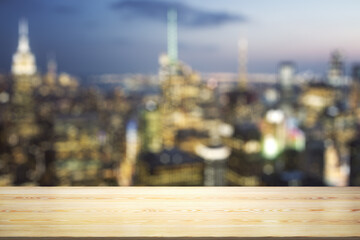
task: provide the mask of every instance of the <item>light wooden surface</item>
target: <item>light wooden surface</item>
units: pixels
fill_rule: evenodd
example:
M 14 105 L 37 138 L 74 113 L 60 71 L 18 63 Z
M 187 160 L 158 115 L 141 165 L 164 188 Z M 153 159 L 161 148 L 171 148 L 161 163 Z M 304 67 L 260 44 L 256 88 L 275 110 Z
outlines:
M 2 187 L 0 191 L 0 237 L 149 237 L 334 237 L 360 237 L 360 188 L 301 188 L 281 187 L 277 188 L 247 187 L 56 187 L 52 188 L 40 187 Z

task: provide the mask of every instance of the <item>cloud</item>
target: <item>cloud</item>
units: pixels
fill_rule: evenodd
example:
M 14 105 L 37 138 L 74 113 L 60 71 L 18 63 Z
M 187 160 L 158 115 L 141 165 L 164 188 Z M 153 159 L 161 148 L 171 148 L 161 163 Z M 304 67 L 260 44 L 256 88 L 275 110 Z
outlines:
M 131 17 L 141 17 L 155 20 L 157 21 L 166 22 L 166 17 L 168 9 L 176 9 L 178 13 L 178 24 L 183 26 L 190 27 L 208 27 L 217 26 L 232 22 L 244 22 L 247 20 L 244 16 L 237 14 L 233 14 L 226 12 L 217 11 L 215 12 L 198 9 L 182 3 L 174 1 L 164 1 L 154 0 L 150 1 L 146 0 L 120 0 L 110 5 L 112 9 L 118 11 L 122 16 Z
M 11 11 L 16 11 L 21 13 L 22 14 L 25 12 L 30 13 L 37 12 L 40 10 L 44 10 L 44 2 L 40 0 L 25 1 L 23 0 L 0 0 L 0 5 L 2 9 L 0 9 L 0 10 Z

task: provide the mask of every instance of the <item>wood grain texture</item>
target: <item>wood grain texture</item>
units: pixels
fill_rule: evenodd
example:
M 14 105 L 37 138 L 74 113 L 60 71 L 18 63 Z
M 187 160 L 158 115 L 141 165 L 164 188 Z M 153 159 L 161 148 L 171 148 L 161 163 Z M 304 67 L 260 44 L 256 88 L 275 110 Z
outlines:
M 80 237 L 133 237 L 137 239 L 144 237 L 247 237 L 297 237 L 351 237 L 360 238 L 360 188 L 335 188 L 323 187 L 319 188 L 289 187 L 264 188 L 260 187 L 52 187 L 2 187 L 0 191 L 0 238 L 11 237 L 19 237 Z

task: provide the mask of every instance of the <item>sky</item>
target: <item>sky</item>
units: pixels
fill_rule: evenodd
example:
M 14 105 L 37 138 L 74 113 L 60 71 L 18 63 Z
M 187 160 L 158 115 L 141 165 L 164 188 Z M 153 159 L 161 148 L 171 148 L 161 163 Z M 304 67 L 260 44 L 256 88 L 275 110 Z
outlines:
M 237 72 L 238 64 L 238 40 L 245 37 L 248 41 L 248 72 L 253 73 L 275 73 L 280 61 L 294 61 L 299 71 L 310 71 L 320 74 L 326 73 L 330 54 L 335 48 L 343 52 L 348 70 L 354 62 L 360 62 L 360 32 L 358 28 L 360 21 L 360 1 L 356 0 L 186 0 L 32 0 L 0 0 L 0 73 L 6 73 L 10 71 L 13 54 L 16 50 L 18 42 L 18 23 L 21 18 L 28 18 L 29 26 L 30 47 L 35 55 L 39 70 L 45 73 L 48 57 L 55 55 L 59 71 L 80 75 L 130 73 L 154 74 L 158 71 L 158 56 L 166 51 L 166 10 L 175 7 L 178 13 L 179 58 L 196 70 L 202 72 Z

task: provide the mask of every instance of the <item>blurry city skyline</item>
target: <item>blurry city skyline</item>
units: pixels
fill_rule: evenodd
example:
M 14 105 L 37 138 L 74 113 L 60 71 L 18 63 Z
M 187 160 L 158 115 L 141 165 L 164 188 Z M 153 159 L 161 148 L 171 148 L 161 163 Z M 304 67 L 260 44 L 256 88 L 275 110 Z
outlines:
M 308 1 L 248 1 L 228 0 L 224 1 L 208 0 L 185 1 L 145 0 L 112 0 L 98 1 L 88 0 L 70 1 L 14 0 L 10 1 L 2 0 L 0 4 L 0 43 L 0 73 L 9 73 L 11 64 L 9 60 L 16 49 L 18 36 L 17 27 L 20 18 L 28 18 L 29 26 L 30 47 L 35 55 L 39 70 L 45 73 L 48 57 L 55 54 L 59 70 L 79 75 L 85 75 L 111 73 L 136 73 L 153 74 L 158 71 L 158 56 L 166 51 L 166 11 L 170 8 L 177 8 L 179 20 L 179 58 L 201 72 L 238 72 L 238 56 L 237 43 L 240 37 L 247 38 L 249 43 L 248 56 L 249 61 L 248 68 L 249 73 L 275 73 L 279 62 L 286 60 L 294 61 L 299 71 L 311 70 L 317 74 L 325 75 L 327 69 L 330 52 L 337 49 L 343 52 L 347 68 L 344 74 L 350 75 L 349 67 L 360 58 L 360 47 L 356 46 L 360 39 L 360 33 L 356 31 L 356 24 L 360 19 L 357 10 L 360 6 L 360 2 L 352 0 L 338 1 L 326 0 Z
M 63 186 L 120 186 L 143 185 L 206 186 L 335 186 L 360 185 L 360 55 L 356 44 L 360 39 L 354 24 L 358 18 L 353 1 L 319 1 L 315 3 L 295 1 L 258 1 L 254 3 L 242 1 L 162 1 L 158 0 L 66 1 L 15 0 L 0 2 L 0 23 L 1 45 L 0 60 L 0 186 L 18 185 Z

